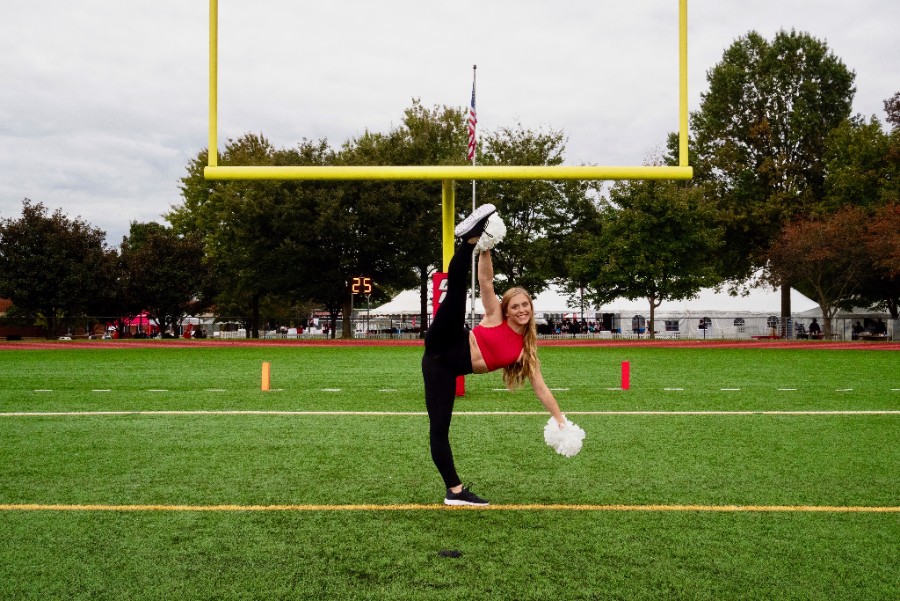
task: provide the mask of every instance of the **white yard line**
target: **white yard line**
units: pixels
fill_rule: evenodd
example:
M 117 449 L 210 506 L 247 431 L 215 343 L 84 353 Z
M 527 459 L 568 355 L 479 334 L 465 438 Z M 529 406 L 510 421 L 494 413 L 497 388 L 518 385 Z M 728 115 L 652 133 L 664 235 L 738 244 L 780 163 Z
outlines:
M 162 416 L 220 415 L 254 416 L 267 415 L 302 416 L 426 416 L 428 412 L 420 411 L 327 411 L 253 410 L 158 410 L 154 411 L 137 410 L 133 411 L 17 412 L 0 412 L 0 417 L 45 417 L 68 416 L 118 416 L 129 415 Z M 567 411 L 566 415 L 609 416 L 746 416 L 757 415 L 780 416 L 836 416 L 859 415 L 900 415 L 900 410 L 844 410 L 752 411 L 748 410 L 720 411 L 685 410 L 681 411 L 626 411 Z M 547 412 L 541 411 L 456 411 L 453 416 L 544 416 Z

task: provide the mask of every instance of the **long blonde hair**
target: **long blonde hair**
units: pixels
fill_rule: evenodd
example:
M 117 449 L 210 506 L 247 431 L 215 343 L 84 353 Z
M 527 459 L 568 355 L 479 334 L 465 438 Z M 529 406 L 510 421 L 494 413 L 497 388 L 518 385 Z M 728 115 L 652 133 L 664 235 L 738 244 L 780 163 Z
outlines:
M 531 307 L 531 317 L 525 327 L 524 336 L 524 345 L 522 359 L 511 365 L 503 368 L 503 380 L 508 389 L 513 390 L 520 388 L 523 384 L 526 378 L 530 379 L 537 369 L 538 364 L 537 353 L 537 334 L 533 301 L 531 295 L 524 289 L 520 287 L 513 287 L 505 292 L 501 300 L 501 311 L 504 321 L 507 319 L 508 306 L 512 298 L 521 294 L 526 296 Z

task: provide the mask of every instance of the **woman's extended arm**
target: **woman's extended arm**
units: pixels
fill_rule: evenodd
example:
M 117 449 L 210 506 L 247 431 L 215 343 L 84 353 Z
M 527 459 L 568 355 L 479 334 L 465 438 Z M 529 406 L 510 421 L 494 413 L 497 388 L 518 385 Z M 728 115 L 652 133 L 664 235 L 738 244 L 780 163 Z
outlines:
M 536 366 L 535 371 L 530 378 L 532 387 L 536 395 L 545 408 L 549 411 L 561 428 L 565 422 L 565 418 L 562 414 L 555 398 L 544 381 L 540 369 L 540 362 Z
M 491 253 L 488 249 L 488 251 L 483 251 L 479 254 L 477 270 L 480 290 L 480 295 L 485 312 L 482 324 L 486 326 L 495 326 L 500 324 L 503 320 L 500 303 L 495 291 L 493 283 L 494 275 Z

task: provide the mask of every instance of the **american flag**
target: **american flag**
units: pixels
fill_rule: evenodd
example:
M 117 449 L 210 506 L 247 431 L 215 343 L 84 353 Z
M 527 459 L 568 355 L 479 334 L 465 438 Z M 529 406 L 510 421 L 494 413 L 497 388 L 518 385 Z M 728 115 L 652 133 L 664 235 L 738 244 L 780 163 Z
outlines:
M 473 161 L 475 156 L 476 142 L 476 129 L 477 121 L 475 105 L 475 84 L 473 80 L 471 100 L 468 110 L 467 120 L 468 136 L 467 161 Z

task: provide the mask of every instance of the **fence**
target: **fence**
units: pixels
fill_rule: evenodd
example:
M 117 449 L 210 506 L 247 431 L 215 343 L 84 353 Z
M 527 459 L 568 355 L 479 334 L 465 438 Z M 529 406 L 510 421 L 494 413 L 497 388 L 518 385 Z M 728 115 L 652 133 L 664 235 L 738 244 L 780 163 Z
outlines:
M 813 318 L 795 316 L 784 325 L 777 316 L 702 316 L 660 317 L 654 323 L 654 339 L 743 339 L 776 338 L 799 339 L 824 338 L 824 322 L 817 317 L 823 335 L 809 335 Z M 540 319 L 538 327 L 539 337 L 547 339 L 650 339 L 646 317 L 636 315 L 631 317 L 618 316 L 611 320 L 586 321 L 560 318 Z M 118 338 L 122 334 L 111 329 L 112 318 L 70 318 L 57 320 L 54 335 L 48 336 L 47 324 L 36 323 L 32 318 L 0 318 L 0 339 L 53 338 L 88 339 Z M 245 340 L 248 336 L 238 319 L 206 318 L 185 318 L 175 332 L 160 333 L 153 323 L 134 323 L 126 327 L 124 338 L 168 337 Z M 900 340 L 900 320 L 870 316 L 833 318 L 831 339 L 843 341 L 858 340 Z M 421 337 L 418 316 L 405 316 L 368 318 L 363 317 L 351 319 L 351 329 L 354 338 L 377 339 L 415 339 Z M 299 328 L 292 325 L 260 328 L 260 337 L 266 339 L 325 339 L 333 336 L 325 320 Z M 343 320 L 339 319 L 334 337 L 341 338 L 343 331 Z M 854 333 L 855 326 L 863 331 Z
M 810 333 L 814 318 L 794 316 L 783 323 L 779 316 L 706 316 L 665 316 L 655 319 L 653 337 L 657 339 L 725 339 L 733 340 L 750 339 L 825 339 L 823 319 L 815 318 L 820 333 Z M 620 316 L 595 322 L 563 319 L 538 327 L 542 338 L 610 338 L 643 339 L 650 338 L 649 322 L 642 314 L 628 317 Z M 868 339 L 881 340 L 900 339 L 900 320 L 884 319 L 879 323 L 878 318 L 860 317 L 832 318 L 831 340 L 847 340 Z M 853 332 L 858 321 L 860 332 Z M 880 331 L 886 332 L 882 337 L 876 334 Z

